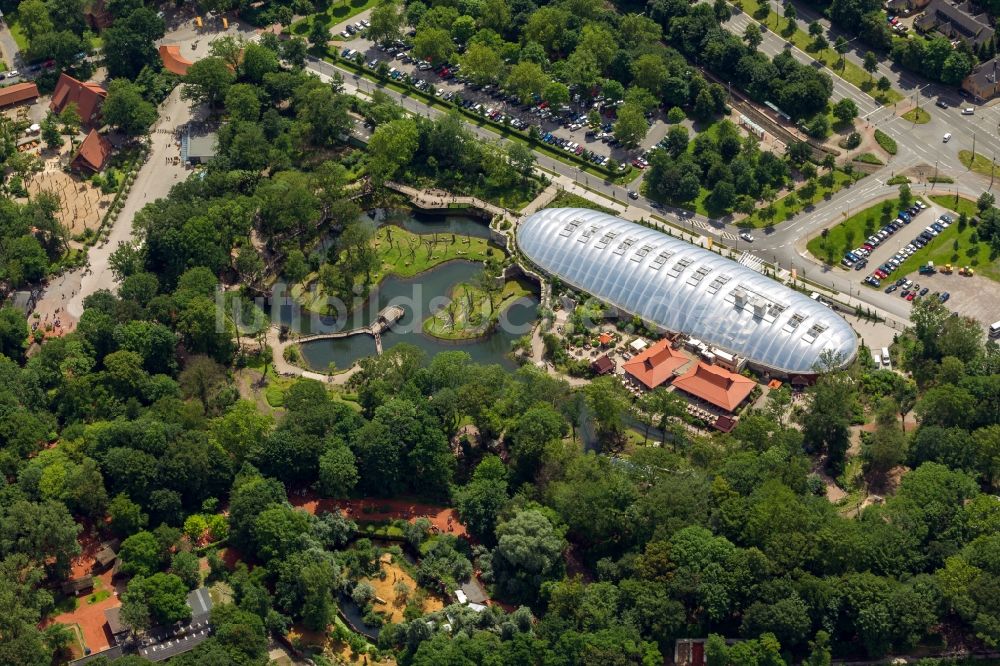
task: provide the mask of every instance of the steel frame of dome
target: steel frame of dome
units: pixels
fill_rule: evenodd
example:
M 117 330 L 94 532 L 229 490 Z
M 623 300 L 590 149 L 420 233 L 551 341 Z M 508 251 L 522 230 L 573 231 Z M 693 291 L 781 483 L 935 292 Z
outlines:
M 824 350 L 839 355 L 845 365 L 854 359 L 858 350 L 858 338 L 848 322 L 828 307 L 744 265 L 658 231 L 594 210 L 578 208 L 549 208 L 534 213 L 519 223 L 516 235 L 518 248 L 535 266 L 576 289 L 589 294 L 627 314 L 634 315 L 663 330 L 679 332 L 745 358 L 753 365 L 786 374 L 814 374 Z

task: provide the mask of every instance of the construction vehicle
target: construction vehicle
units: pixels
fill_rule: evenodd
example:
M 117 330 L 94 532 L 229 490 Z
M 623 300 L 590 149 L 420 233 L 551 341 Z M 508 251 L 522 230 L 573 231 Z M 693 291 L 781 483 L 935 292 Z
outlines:
M 959 269 L 959 274 L 965 276 L 970 277 L 974 275 L 974 270 L 968 266 Z
M 945 264 L 941 269 L 941 273 L 950 275 L 953 271 L 952 265 L 950 264 Z

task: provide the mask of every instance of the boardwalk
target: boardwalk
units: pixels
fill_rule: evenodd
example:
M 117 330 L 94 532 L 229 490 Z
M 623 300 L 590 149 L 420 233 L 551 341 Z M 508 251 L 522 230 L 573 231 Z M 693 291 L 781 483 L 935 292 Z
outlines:
M 300 343 L 318 340 L 344 338 L 359 334 L 365 334 L 372 335 L 375 340 L 377 354 L 381 355 L 383 352 L 381 340 L 381 334 L 391 328 L 403 316 L 404 311 L 400 306 L 392 305 L 383 310 L 370 326 L 353 329 L 349 331 L 343 331 L 306 335 L 295 338 L 294 342 Z

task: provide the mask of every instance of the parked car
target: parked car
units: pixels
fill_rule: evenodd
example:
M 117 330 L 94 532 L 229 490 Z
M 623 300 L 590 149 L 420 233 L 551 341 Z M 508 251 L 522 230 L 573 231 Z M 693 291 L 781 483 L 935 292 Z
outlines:
M 940 302 L 943 303 L 950 299 L 950 293 L 948 292 L 944 292 L 942 293 L 941 293 L 939 297 L 938 296 Z

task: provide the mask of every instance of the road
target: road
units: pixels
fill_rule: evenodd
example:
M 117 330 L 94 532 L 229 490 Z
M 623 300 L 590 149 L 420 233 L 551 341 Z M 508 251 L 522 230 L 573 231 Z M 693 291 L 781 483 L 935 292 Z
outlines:
M 959 150 L 973 150 L 989 157 L 1000 156 L 1000 99 L 980 106 L 961 98 L 955 88 L 931 82 L 894 64 L 881 61 L 874 76 L 886 76 L 897 90 L 907 96 L 905 100 L 889 107 L 882 107 L 869 95 L 828 69 L 834 88 L 833 99 L 850 98 L 856 102 L 862 120 L 892 136 L 901 148 L 895 159 L 897 172 L 922 161 L 930 165 L 939 162 L 939 168 L 953 171 L 952 176 L 956 177 L 966 170 L 958 158 Z M 864 53 L 868 50 L 851 35 L 838 30 L 812 8 L 802 2 L 795 2 L 798 28 L 806 32 L 811 21 L 818 20 L 825 29 L 825 35 L 831 44 L 840 36 L 844 36 L 853 47 L 844 57 L 862 67 Z M 763 35 L 760 50 L 773 57 L 790 45 L 769 28 Z M 900 118 L 900 114 L 917 104 L 932 115 L 928 123 L 916 125 Z M 740 36 L 754 19 L 741 11 L 723 24 L 726 29 Z M 813 58 L 795 46 L 789 51 L 801 63 L 813 63 Z M 971 106 L 976 110 L 973 115 L 961 115 L 961 108 Z M 942 141 L 947 132 L 954 136 L 947 144 Z M 934 105 L 938 100 L 948 105 L 945 110 Z M 778 8 L 772 6 L 772 17 Z M 783 17 L 780 25 L 788 22 Z
M 8 70 L 22 69 L 24 65 L 19 49 L 13 36 L 5 20 L 0 20 L 0 49 Z

